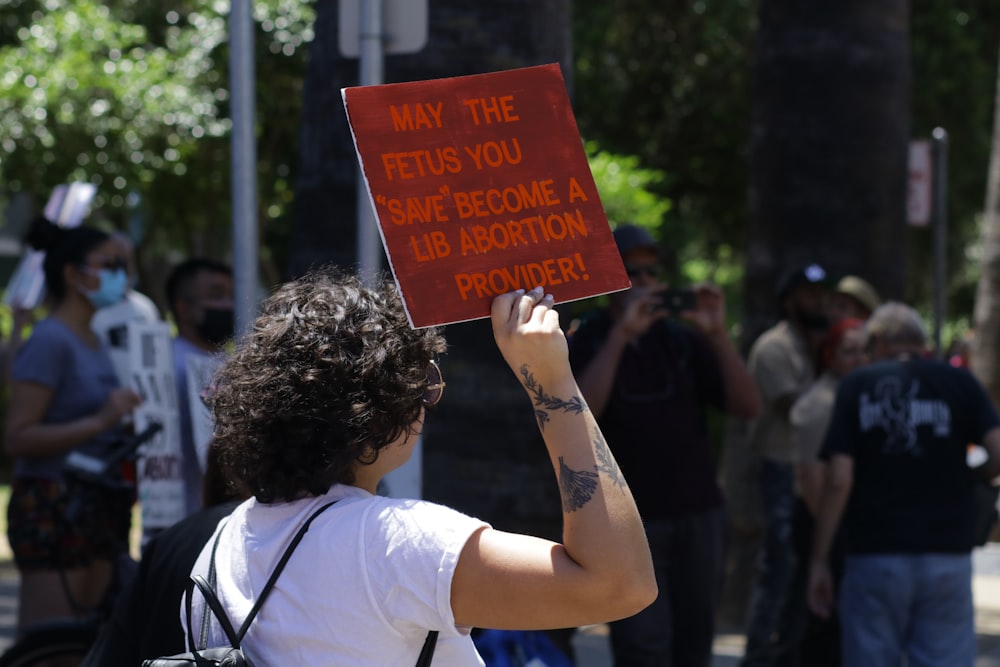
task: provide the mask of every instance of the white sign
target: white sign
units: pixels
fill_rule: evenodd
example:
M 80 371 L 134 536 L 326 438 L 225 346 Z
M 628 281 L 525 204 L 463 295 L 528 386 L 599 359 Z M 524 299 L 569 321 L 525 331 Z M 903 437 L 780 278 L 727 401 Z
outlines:
M 428 28 L 428 0 L 379 0 L 382 7 L 383 43 L 383 52 L 389 54 L 416 53 L 423 49 L 427 42 Z M 371 0 L 339 0 L 339 47 L 342 55 L 351 58 L 360 57 L 361 3 Z
M 186 516 L 186 502 L 180 433 L 180 420 L 174 376 L 170 329 L 167 323 L 129 322 L 128 327 L 128 348 L 131 372 L 130 386 L 143 397 L 143 402 L 134 412 L 135 430 L 141 432 L 152 420 L 163 424 L 163 429 L 152 441 L 140 448 L 137 469 L 137 481 L 139 501 L 141 505 L 143 531 L 169 527 Z
M 96 193 L 96 186 L 90 183 L 80 182 L 73 182 L 67 186 L 61 185 L 55 188 L 44 210 L 46 218 L 61 227 L 69 228 L 79 226 L 82 222 Z
M 45 281 L 43 268 L 45 253 L 41 251 L 27 249 L 13 272 L 7 287 L 5 297 L 5 304 L 13 308 L 34 309 L 41 303 L 45 290 Z
M 912 140 L 909 145 L 909 154 L 907 206 L 907 220 L 909 224 L 916 226 L 926 226 L 930 223 L 932 212 L 933 160 L 930 140 Z
M 15 308 L 33 309 L 39 306 L 43 298 L 45 285 L 43 267 L 45 253 L 27 248 L 8 284 L 5 296 L 5 304 Z M 63 228 L 72 228 L 80 225 L 87 212 L 96 192 L 96 186 L 90 183 L 76 182 L 67 185 L 57 186 L 53 191 L 44 209 L 45 218 Z

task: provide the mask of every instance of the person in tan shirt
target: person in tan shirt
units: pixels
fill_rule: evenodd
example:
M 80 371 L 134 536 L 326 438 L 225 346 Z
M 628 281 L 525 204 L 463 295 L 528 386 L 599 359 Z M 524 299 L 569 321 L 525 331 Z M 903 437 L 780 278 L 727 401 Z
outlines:
M 815 372 L 815 353 L 828 325 L 827 313 L 829 294 L 826 271 L 815 263 L 788 273 L 779 283 L 778 300 L 783 319 L 765 333 L 754 343 L 749 354 L 748 367 L 757 384 L 762 403 L 761 417 L 750 427 L 750 447 L 760 459 L 759 478 L 763 515 L 764 531 L 758 557 L 759 576 L 751 594 L 747 631 L 747 643 L 742 666 L 749 667 L 774 665 L 790 648 L 778 632 L 795 568 L 791 526 L 795 500 L 794 469 L 796 458 L 794 433 L 789 418 L 790 408 L 812 382 Z

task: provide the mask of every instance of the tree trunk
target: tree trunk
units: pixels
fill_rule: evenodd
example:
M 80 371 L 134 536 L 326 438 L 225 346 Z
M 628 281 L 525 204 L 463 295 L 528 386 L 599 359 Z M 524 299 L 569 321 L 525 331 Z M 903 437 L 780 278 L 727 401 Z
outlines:
M 448 326 L 449 352 L 441 364 L 447 385 L 445 401 L 427 419 L 424 431 L 424 496 L 484 518 L 501 528 L 547 533 L 558 532 L 561 518 L 558 494 L 527 396 L 496 350 L 488 321 Z M 289 275 L 299 275 L 312 266 L 329 262 L 349 267 L 356 266 L 356 188 L 357 162 L 341 99 L 340 88 L 357 84 L 357 61 L 341 58 L 338 49 L 338 6 L 336 0 L 319 0 L 316 5 L 316 26 L 305 90 L 300 178 L 296 190 L 294 227 Z M 567 83 L 571 79 L 570 0 L 508 0 L 486 3 L 475 0 L 438 0 L 431 2 L 428 46 L 418 54 L 386 57 L 386 82 L 394 82 L 466 75 L 555 62 L 561 63 Z
M 906 282 L 905 250 L 907 162 L 910 127 L 909 97 L 911 80 L 907 0 L 849 0 L 845 2 L 800 3 L 789 0 L 764 0 L 760 5 L 755 70 L 756 88 L 751 140 L 750 217 L 745 282 L 744 342 L 746 346 L 776 319 L 775 286 L 783 272 L 816 260 L 836 275 L 851 273 L 867 278 L 884 297 L 901 298 Z
M 784 273 L 812 262 L 821 263 L 832 276 L 855 274 L 869 280 L 884 297 L 901 298 L 906 280 L 905 252 L 907 167 L 910 124 L 909 98 L 910 90 L 909 16 L 907 0 L 855 0 L 802 3 L 791 0 L 762 0 L 759 6 L 751 144 L 748 240 L 744 284 L 743 348 L 747 351 L 759 334 L 779 319 L 776 285 Z M 729 560 L 723 606 L 723 618 L 742 624 L 760 525 L 759 485 L 756 481 L 756 459 L 746 445 L 746 423 L 731 422 L 724 454 L 724 482 L 730 506 Z
M 998 67 L 992 143 L 988 175 L 986 203 L 982 235 L 982 266 L 976 294 L 974 317 L 975 336 L 973 344 L 972 369 L 989 392 L 995 404 L 1000 405 L 1000 67 Z

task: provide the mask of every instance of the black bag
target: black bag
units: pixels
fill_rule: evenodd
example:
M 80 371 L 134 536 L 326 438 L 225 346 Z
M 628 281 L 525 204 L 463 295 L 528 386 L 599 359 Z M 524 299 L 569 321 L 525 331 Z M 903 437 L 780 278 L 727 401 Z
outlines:
M 252 662 L 246 657 L 241 648 L 241 643 L 252 622 L 293 552 L 315 518 L 333 504 L 332 502 L 319 508 L 305 521 L 280 559 L 239 630 L 235 629 L 215 593 L 215 555 L 222 530 L 217 534 L 212 551 L 208 582 L 200 575 L 192 575 L 193 586 L 189 588 L 186 600 L 187 630 L 190 652 L 143 661 L 143 667 L 254 667 Z M 209 608 L 222 627 L 230 646 L 206 648 L 209 618 L 207 613 L 203 614 L 198 649 L 194 645 L 194 636 L 192 630 L 192 599 L 195 586 L 200 590 Z M 430 631 L 415 667 L 429 667 L 434 652 L 438 633 Z
M 981 478 L 979 472 L 974 470 L 973 474 L 978 478 L 973 481 L 974 505 L 974 546 L 984 546 L 988 541 L 1000 517 L 997 507 L 998 498 L 1000 498 L 1000 486 L 995 485 L 991 482 Z

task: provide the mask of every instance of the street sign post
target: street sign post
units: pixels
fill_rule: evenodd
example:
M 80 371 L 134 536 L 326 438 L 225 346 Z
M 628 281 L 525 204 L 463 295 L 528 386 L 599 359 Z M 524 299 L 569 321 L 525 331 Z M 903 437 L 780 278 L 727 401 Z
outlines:
M 384 83 L 384 54 L 418 53 L 425 45 L 427 40 L 428 13 L 427 0 L 339 0 L 339 45 L 342 56 L 359 58 L 359 84 L 364 87 Z M 357 246 L 359 275 L 368 281 L 381 269 L 381 244 L 362 175 L 359 171 L 357 182 Z
M 359 58 L 359 84 L 363 86 L 376 85 L 384 83 L 383 64 L 385 54 L 415 53 L 423 48 L 427 40 L 428 11 L 427 0 L 339 0 L 339 45 L 342 56 Z M 373 278 L 381 268 L 381 242 L 362 173 L 359 167 L 357 179 L 357 237 L 358 273 L 365 281 Z M 422 444 L 419 437 L 409 461 L 389 474 L 384 481 L 389 496 L 422 498 Z

